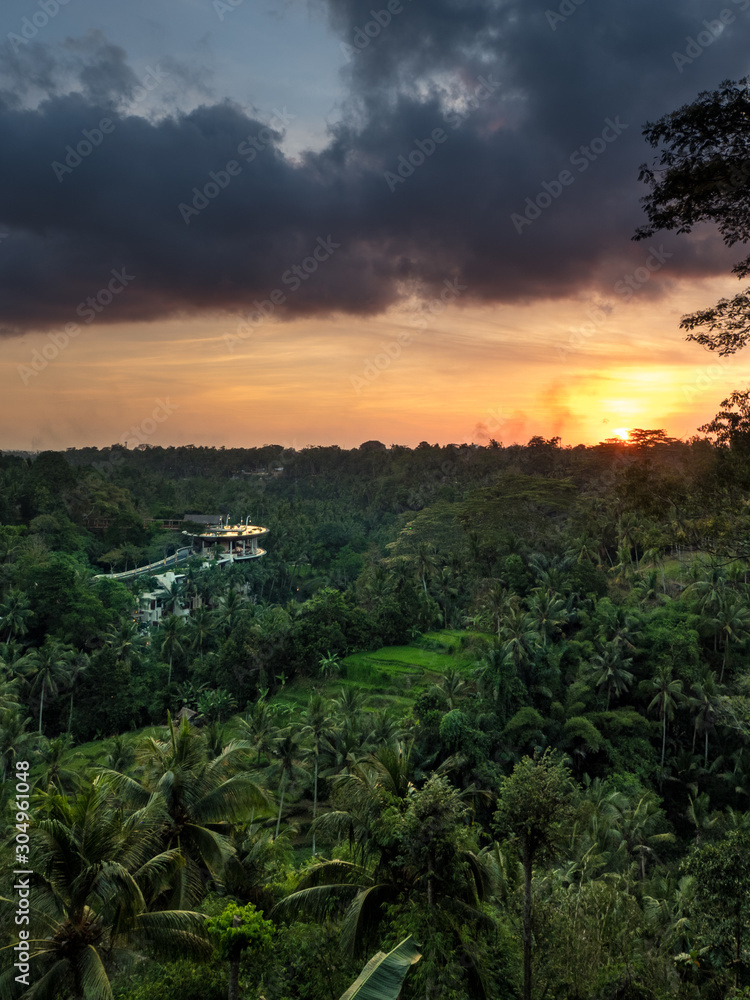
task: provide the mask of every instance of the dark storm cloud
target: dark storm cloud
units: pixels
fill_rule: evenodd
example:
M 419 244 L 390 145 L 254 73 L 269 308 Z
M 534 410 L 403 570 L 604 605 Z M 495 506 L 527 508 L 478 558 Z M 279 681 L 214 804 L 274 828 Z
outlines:
M 4 84 L 0 85 L 0 230 L 10 234 L 0 247 L 0 320 L 6 333 L 76 321 L 76 307 L 106 285 L 113 268 L 134 275 L 126 291 L 99 315 L 105 323 L 216 309 L 246 310 L 278 289 L 285 295 L 280 314 L 377 313 L 406 293 L 439 294 L 451 280 L 463 301 L 502 302 L 565 296 L 591 287 L 606 293 L 625 272 L 645 263 L 651 248 L 629 241 L 640 216 L 637 169 L 650 153 L 639 134 L 644 124 L 743 70 L 749 29 L 743 1 L 727 0 L 732 22 L 721 28 L 719 6 L 618 0 L 560 4 L 406 0 L 390 6 L 357 0 L 329 0 L 331 19 L 342 40 L 350 98 L 325 150 L 290 160 L 280 150 L 288 107 L 267 122 L 226 101 L 155 119 L 126 108 L 146 83 L 129 68 L 123 51 L 99 35 L 68 43 L 62 57 L 39 45 L 6 52 Z M 670 238 L 664 276 L 704 275 L 727 269 L 722 247 Z M 673 59 L 703 32 L 704 51 L 686 63 Z

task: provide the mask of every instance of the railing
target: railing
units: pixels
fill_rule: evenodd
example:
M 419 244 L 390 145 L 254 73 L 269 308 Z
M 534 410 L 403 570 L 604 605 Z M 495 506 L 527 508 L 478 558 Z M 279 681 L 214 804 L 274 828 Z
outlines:
M 125 580 L 136 576 L 155 572 L 158 568 L 165 568 L 183 561 L 193 554 L 192 546 L 179 549 L 172 555 L 147 565 L 118 573 L 102 574 L 95 575 L 94 579 L 104 579 Z

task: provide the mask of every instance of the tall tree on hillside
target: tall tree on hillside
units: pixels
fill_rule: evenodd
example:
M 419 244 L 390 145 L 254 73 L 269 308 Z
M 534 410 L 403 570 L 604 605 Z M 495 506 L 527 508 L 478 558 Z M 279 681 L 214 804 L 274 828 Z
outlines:
M 173 614 L 171 614 L 162 618 L 160 625 L 161 643 L 161 655 L 166 657 L 168 662 L 168 690 L 171 685 L 172 668 L 175 655 L 179 655 L 183 652 L 182 631 L 183 627 L 182 619 Z
M 695 713 L 692 748 L 694 753 L 697 735 L 701 732 L 704 738 L 704 768 L 708 768 L 708 757 L 709 735 L 714 728 L 714 720 L 722 697 L 725 693 L 725 688 L 717 679 L 715 672 L 706 670 L 700 679 L 691 684 L 691 694 L 688 698 L 688 703 Z
M 40 698 L 39 713 L 39 732 L 43 734 L 43 715 L 45 696 L 46 692 L 54 697 L 58 694 L 60 687 L 69 684 L 75 650 L 68 645 L 47 637 L 44 644 L 30 653 L 26 658 L 25 675 L 30 681 L 30 694 L 39 693 Z
M 730 651 L 735 646 L 743 646 L 750 635 L 750 609 L 738 595 L 732 595 L 730 599 L 725 599 L 713 620 L 713 624 L 721 637 L 724 653 L 719 681 L 723 683 L 725 674 L 730 662 Z
M 285 795 L 289 787 L 294 785 L 298 779 L 306 775 L 306 771 L 301 762 L 303 754 L 301 749 L 302 733 L 291 727 L 287 727 L 279 732 L 270 749 L 271 763 L 265 771 L 270 782 L 276 785 L 279 802 L 275 835 L 278 839 L 283 809 Z
M 198 651 L 199 661 L 202 667 L 205 648 L 213 632 L 213 617 L 210 611 L 203 606 L 194 610 L 191 614 L 188 623 L 189 642 L 191 650 Z
M 313 805 L 312 856 L 316 855 L 315 821 L 317 817 L 319 774 L 321 757 L 324 748 L 332 731 L 333 721 L 328 715 L 325 701 L 319 693 L 315 693 L 310 697 L 304 718 L 305 724 L 301 732 L 306 744 L 306 751 L 312 759 L 313 765 Z
M 559 842 L 563 825 L 570 808 L 571 779 L 568 769 L 559 755 L 548 750 L 537 760 L 525 756 L 515 767 L 511 775 L 503 780 L 498 794 L 498 806 L 495 816 L 495 827 L 500 837 L 512 839 L 518 844 L 524 875 L 523 941 L 523 1000 L 531 1000 L 532 992 L 532 880 L 534 864 L 553 853 Z
M 681 681 L 673 677 L 671 667 L 662 664 L 657 670 L 653 678 L 648 679 L 642 683 L 644 690 L 654 695 L 648 706 L 649 711 L 657 710 L 662 726 L 662 742 L 661 761 L 662 781 L 666 749 L 666 741 L 668 724 L 674 717 L 675 709 L 682 693 L 683 686 Z

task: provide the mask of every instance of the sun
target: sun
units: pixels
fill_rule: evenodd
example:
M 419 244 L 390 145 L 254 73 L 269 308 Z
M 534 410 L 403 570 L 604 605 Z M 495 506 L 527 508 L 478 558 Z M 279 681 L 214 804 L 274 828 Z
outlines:
M 612 431 L 613 435 L 619 437 L 622 441 L 627 442 L 629 441 L 630 429 L 628 428 L 617 428 Z

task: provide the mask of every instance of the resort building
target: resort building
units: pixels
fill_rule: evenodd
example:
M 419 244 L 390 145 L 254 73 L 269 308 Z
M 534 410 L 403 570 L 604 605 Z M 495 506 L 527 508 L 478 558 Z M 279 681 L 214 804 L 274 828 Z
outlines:
M 154 576 L 158 587 L 152 591 L 143 593 L 139 597 L 139 608 L 137 614 L 138 619 L 143 623 L 154 624 L 159 623 L 165 614 L 172 613 L 180 617 L 185 617 L 189 616 L 189 610 L 183 607 L 176 592 L 175 584 L 185 579 L 184 575 L 168 572 L 163 574 Z
M 258 540 L 268 533 L 269 529 L 249 524 L 249 517 L 245 523 L 231 524 L 227 516 L 226 523 L 220 517 L 218 525 L 207 526 L 205 531 L 199 534 L 182 533 L 192 541 L 193 553 L 213 562 L 218 565 L 257 558 L 265 554 L 265 550 L 258 546 Z

